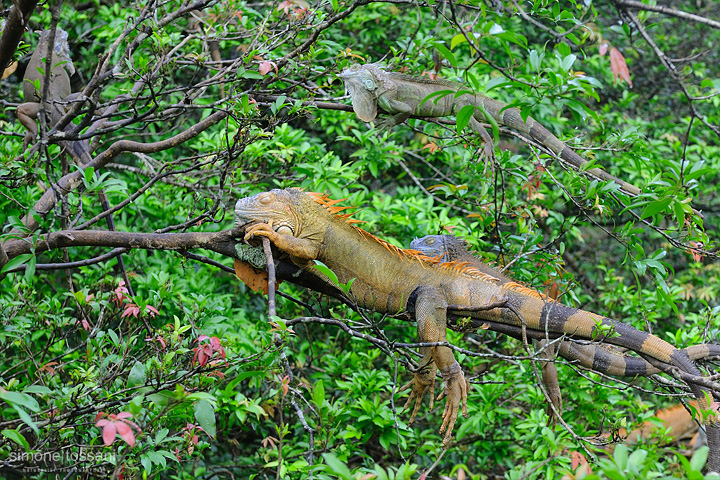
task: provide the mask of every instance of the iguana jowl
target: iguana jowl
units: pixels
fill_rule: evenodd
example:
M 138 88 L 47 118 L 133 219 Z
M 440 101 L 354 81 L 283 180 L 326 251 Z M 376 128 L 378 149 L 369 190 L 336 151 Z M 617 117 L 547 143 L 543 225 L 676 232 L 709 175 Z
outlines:
M 377 118 L 378 106 L 393 116 L 386 122 L 391 126 L 402 123 L 412 115 L 430 117 L 442 117 L 456 115 L 464 106 L 471 105 L 477 107 L 469 122 L 472 129 L 480 135 L 485 144 L 485 153 L 490 158 L 493 152 L 492 139 L 480 122 L 485 119 L 485 112 L 496 122 L 528 135 L 577 169 L 582 169 L 587 162 L 532 117 L 523 120 L 520 110 L 481 94 L 469 92 L 468 88 L 458 83 L 440 80 L 433 80 L 391 72 L 387 72 L 376 64 L 352 65 L 339 75 L 351 97 L 353 110 L 362 121 L 369 122 Z M 641 192 L 638 188 L 613 176 L 598 168 L 592 168 L 585 172 L 600 180 L 616 182 L 626 193 L 635 196 Z M 445 95 L 438 95 L 428 99 L 429 95 L 448 90 L 455 92 L 467 92 L 456 96 L 452 93 Z
M 246 239 L 265 236 L 280 250 L 288 254 L 293 263 L 325 279 L 312 262 L 317 259 L 334 271 L 341 283 L 353 280 L 350 291 L 359 306 L 394 315 L 407 313 L 416 320 L 420 342 L 446 342 L 446 315 L 455 314 L 520 327 L 578 338 L 599 340 L 633 350 L 647 357 L 669 364 L 690 375 L 702 375 L 686 353 L 653 335 L 601 316 L 538 298 L 537 293 L 516 284 L 498 285 L 495 279 L 473 268 L 453 263 L 439 263 L 416 252 L 399 249 L 352 225 L 333 202 L 318 194 L 308 194 L 299 189 L 274 190 L 238 200 L 235 207 L 236 224 L 246 226 Z M 466 412 L 468 385 L 451 349 L 442 345 L 422 349 L 422 368 L 415 375 L 409 402 L 415 401 L 413 419 L 425 392 L 432 391 L 437 368 L 445 383 L 441 397 L 447 397 L 441 432 L 447 431 L 443 444 L 449 444 L 459 408 Z M 711 448 L 708 465 L 711 470 L 720 469 L 720 429 L 712 414 L 707 434 Z M 707 408 L 706 388 L 691 382 L 690 386 L 703 409 Z
M 558 342 L 558 354 L 569 361 L 578 363 L 584 367 L 604 374 L 623 377 L 648 376 L 661 373 L 660 369 L 652 365 L 642 358 L 626 355 L 609 345 L 580 343 L 568 340 Z M 515 281 L 483 262 L 469 251 L 465 241 L 453 235 L 429 235 L 412 241 L 409 247 L 430 257 L 434 257 L 449 262 L 466 262 L 482 272 L 498 278 L 498 285 Z M 684 349 L 690 359 L 694 361 L 720 356 L 720 345 L 712 344 L 701 344 L 688 347 Z M 489 329 L 503 333 L 522 340 L 522 332 L 520 328 L 492 323 Z M 531 331 L 526 332 L 529 338 L 540 339 L 545 337 L 545 332 Z

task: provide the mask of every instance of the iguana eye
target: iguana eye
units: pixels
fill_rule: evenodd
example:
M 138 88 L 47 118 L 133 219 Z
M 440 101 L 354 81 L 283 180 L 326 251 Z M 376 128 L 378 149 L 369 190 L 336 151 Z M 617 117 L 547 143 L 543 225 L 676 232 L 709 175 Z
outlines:
M 286 226 L 282 226 L 277 229 L 277 233 L 283 235 L 293 236 L 293 232 L 292 229 Z
M 366 89 L 371 90 L 375 88 L 374 80 L 368 79 L 366 80 L 365 81 L 365 85 Z
M 433 238 L 429 238 L 425 240 L 425 242 L 428 246 L 433 245 L 436 241 L 437 240 Z
M 271 193 L 267 192 L 263 192 L 257 196 L 257 199 L 259 203 L 266 205 L 272 202 L 273 195 Z

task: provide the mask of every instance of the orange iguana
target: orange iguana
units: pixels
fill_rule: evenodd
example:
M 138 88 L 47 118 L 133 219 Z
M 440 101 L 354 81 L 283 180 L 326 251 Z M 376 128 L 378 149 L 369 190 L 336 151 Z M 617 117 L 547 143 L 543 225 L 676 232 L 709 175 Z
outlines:
M 457 115 L 463 107 L 474 106 L 474 112 L 469 119 L 469 124 L 473 130 L 479 134 L 485 143 L 485 155 L 492 159 L 493 152 L 492 139 L 480 122 L 487 119 L 498 124 L 505 125 L 529 136 L 575 168 L 582 170 L 588 162 L 529 115 L 524 121 L 520 110 L 481 94 L 472 92 L 462 84 L 441 80 L 433 80 L 386 71 L 377 64 L 352 65 L 338 76 L 343 80 L 347 91 L 350 95 L 354 112 L 363 122 L 369 122 L 377 118 L 378 106 L 391 115 L 386 124 L 390 126 L 398 125 L 413 115 L 428 117 L 443 117 Z M 598 168 L 590 168 L 584 172 L 600 180 L 616 182 L 626 194 L 636 196 L 641 192 L 638 188 L 613 176 Z
M 558 342 L 558 354 L 568 360 L 584 367 L 604 374 L 623 377 L 648 376 L 661 373 L 660 369 L 652 365 L 642 358 L 626 355 L 610 345 L 591 343 L 580 343 L 568 340 Z M 469 251 L 465 241 L 453 235 L 429 235 L 411 241 L 410 248 L 420 252 L 429 257 L 448 262 L 465 262 L 482 272 L 498 279 L 497 285 L 515 281 L 485 263 Z M 720 357 L 720 345 L 710 344 L 701 344 L 688 347 L 684 350 L 692 361 Z M 522 339 L 522 329 L 508 325 L 499 325 L 494 323 L 490 325 L 490 330 L 499 331 L 515 338 Z M 534 339 L 545 338 L 545 332 L 529 331 L 527 336 Z
M 671 365 L 688 383 L 702 408 L 708 408 L 706 384 L 710 383 L 690 359 L 687 353 L 652 335 L 611 319 L 540 298 L 537 293 L 513 282 L 498 285 L 497 279 L 466 265 L 455 263 L 443 263 L 414 251 L 400 249 L 371 235 L 352 224 L 337 203 L 320 194 L 305 193 L 300 189 L 274 190 L 238 200 L 234 209 L 237 226 L 245 226 L 245 240 L 265 236 L 295 264 L 332 284 L 315 266 L 314 260 L 322 262 L 336 274 L 339 282 L 351 284 L 349 295 L 359 306 L 394 315 L 408 315 L 417 322 L 418 340 L 424 343 L 446 342 L 447 315 L 457 315 L 576 338 L 600 341 L 631 349 L 660 365 Z M 459 409 L 466 415 L 468 384 L 450 346 L 421 347 L 422 360 L 413 380 L 408 405 L 415 402 L 410 421 L 415 419 L 425 392 L 432 393 L 437 369 L 443 378 L 445 388 L 439 398 L 447 397 L 440 433 L 446 432 L 443 444 L 449 445 Z M 707 427 L 710 448 L 709 467 L 713 472 L 720 468 L 720 427 L 714 416 L 710 414 Z

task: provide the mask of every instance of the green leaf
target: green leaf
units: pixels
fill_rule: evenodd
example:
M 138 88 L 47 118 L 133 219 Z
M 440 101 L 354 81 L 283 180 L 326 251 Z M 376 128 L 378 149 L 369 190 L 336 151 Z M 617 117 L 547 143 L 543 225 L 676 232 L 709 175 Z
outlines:
M 344 480 L 351 480 L 352 478 L 351 472 L 345 463 L 341 461 L 334 455 L 330 453 L 325 453 L 322 455 L 325 461 L 327 470 L 338 475 L 338 476 Z
M 127 384 L 128 387 L 133 387 L 145 384 L 146 380 L 146 368 L 143 362 L 136 361 L 128 375 Z
M 643 210 L 641 214 L 641 219 L 653 216 L 662 211 L 672 202 L 672 198 L 665 198 L 660 200 L 649 203 Z
M 435 42 L 434 47 L 446 58 L 453 68 L 457 68 L 457 61 L 455 57 L 451 51 L 443 44 L 439 42 Z
M 572 54 L 563 58 L 561 64 L 561 68 L 566 72 L 568 72 L 571 68 L 577 58 L 577 56 L 573 54 Z
M 676 201 L 674 202 L 673 203 L 673 208 L 675 213 L 679 228 L 682 228 L 685 222 L 685 212 L 683 208 L 683 204 L 680 202 Z
M 263 77 L 259 72 L 250 70 L 251 71 L 246 71 L 243 66 L 237 69 L 237 75 L 239 78 L 252 79 L 258 80 L 263 78 Z
M 35 399 L 29 395 L 21 392 L 5 391 L 7 392 L 0 392 L 0 399 L 14 405 L 19 405 L 25 407 L 34 412 L 38 412 L 40 409 L 39 405 Z
M 451 43 L 450 50 L 454 50 L 455 47 L 465 42 L 467 42 L 467 39 L 465 35 L 461 34 L 457 34 L 452 38 Z
M 340 286 L 345 294 L 348 295 L 352 287 L 352 285 L 356 279 L 357 278 L 351 278 L 348 282 L 344 284 L 340 284 Z
M 208 435 L 214 438 L 216 435 L 216 427 L 215 412 L 213 406 L 206 400 L 199 400 L 194 405 L 194 414 L 198 423 Z
M 628 448 L 623 444 L 621 444 L 616 446 L 613 456 L 615 463 L 620 470 L 625 470 L 627 465 L 628 455 Z
M 148 454 L 145 454 L 141 456 L 140 461 L 144 468 L 145 472 L 149 475 L 152 471 L 152 462 Z M 147 478 L 146 474 L 142 477 Z
M 338 0 L 331 0 L 331 4 L 333 11 L 337 12 L 338 10 Z
M 316 384 L 313 394 L 313 400 L 317 407 L 322 407 L 325 395 L 325 391 L 322 380 L 319 380 Z
M 149 394 L 148 398 L 152 403 L 160 407 L 164 407 L 173 400 L 175 400 L 175 395 L 172 391 L 164 390 L 150 395 Z
M 333 284 L 338 285 L 339 281 L 337 275 L 328 267 L 323 263 L 318 260 L 314 260 L 317 271 L 318 270 L 330 279 Z
M 21 407 L 14 404 L 13 406 L 21 420 L 26 424 L 37 434 L 39 434 L 39 429 L 36 424 L 32 419 L 30 415 Z
M 690 468 L 695 471 L 700 472 L 704 466 L 707 460 L 709 449 L 707 446 L 704 446 L 695 451 L 690 461 Z
M 8 261 L 8 263 L 0 270 L 0 274 L 6 272 L 26 263 L 28 261 L 35 255 L 31 254 L 21 254 Z
M 472 105 L 466 105 L 460 109 L 456 117 L 456 130 L 458 134 L 465 128 L 470 120 L 474 114 L 476 106 Z
M 36 267 L 37 258 L 34 254 L 28 262 L 26 268 L 24 277 L 26 281 L 30 282 L 35 273 Z
M 537 50 L 531 50 L 529 56 L 529 62 L 531 67 L 533 71 L 539 71 L 540 67 L 540 64 L 541 60 Z
M 23 393 L 30 394 L 28 393 L 45 394 L 49 394 L 53 392 L 54 391 L 49 388 L 44 386 L 38 385 L 33 385 L 28 387 L 23 390 Z
M 17 443 L 23 447 L 27 453 L 30 451 L 30 446 L 28 442 L 23 435 L 18 432 L 17 430 L 13 429 L 3 429 L 0 433 L 7 438 Z
M 490 125 L 493 133 L 493 138 L 496 145 L 499 141 L 499 126 L 495 118 L 486 110 L 482 104 L 479 104 L 477 107 L 483 114 L 485 118 Z

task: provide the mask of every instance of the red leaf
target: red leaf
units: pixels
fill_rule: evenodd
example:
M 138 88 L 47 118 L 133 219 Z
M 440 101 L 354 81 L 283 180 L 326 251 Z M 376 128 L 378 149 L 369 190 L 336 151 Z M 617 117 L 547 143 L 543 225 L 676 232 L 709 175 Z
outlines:
M 98 427 L 102 427 L 110 423 L 107 419 L 102 419 L 98 421 L 97 420 L 96 426 Z M 98 415 L 100 415 L 99 413 Z
M 264 61 L 260 63 L 259 67 L 259 71 L 263 76 L 270 72 L 273 68 L 274 67 L 277 74 L 277 67 L 274 62 L 266 61 Z
M 286 0 L 282 2 L 281 2 L 277 8 L 276 11 L 278 11 L 283 10 L 285 14 L 289 14 L 289 9 L 293 6 L 294 2 L 291 0 Z
M 610 52 L 611 70 L 614 76 L 615 81 L 616 83 L 619 76 L 628 83 L 629 86 L 632 87 L 632 83 L 630 77 L 629 71 L 625 60 L 623 56 L 619 50 L 614 47 L 610 47 Z
M 103 439 L 105 445 L 108 446 L 112 444 L 115 438 L 117 432 L 115 423 L 109 422 L 104 426 L 102 435 Z
M 130 426 L 122 422 L 116 423 L 117 431 L 120 436 L 126 443 L 132 447 L 135 443 L 135 439 L 134 434 Z
M 431 153 L 435 153 L 436 151 L 440 150 L 440 147 L 436 144 L 433 142 L 431 142 L 429 143 L 422 148 L 425 149 L 429 149 Z
M 127 304 L 121 318 L 129 317 L 131 315 L 137 318 L 140 312 L 140 308 L 137 305 L 133 304 Z
M 608 49 L 609 45 L 607 42 L 603 42 L 599 47 L 599 53 L 601 57 L 604 56 Z
M 132 418 L 133 415 L 129 412 L 119 412 L 121 413 L 117 414 L 117 418 L 120 419 Z

